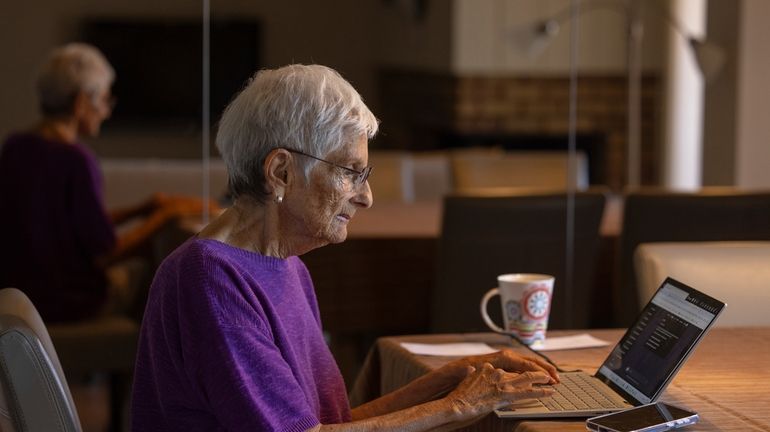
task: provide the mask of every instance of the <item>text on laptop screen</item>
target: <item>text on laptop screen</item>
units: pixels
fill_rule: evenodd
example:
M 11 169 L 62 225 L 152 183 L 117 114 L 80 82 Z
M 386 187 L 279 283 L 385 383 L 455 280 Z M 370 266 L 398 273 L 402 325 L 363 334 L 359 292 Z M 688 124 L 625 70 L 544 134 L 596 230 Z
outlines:
M 598 377 L 640 403 L 649 403 L 657 397 L 672 375 L 720 312 L 724 304 L 685 286 L 678 287 L 668 280 L 657 292 L 649 304 L 645 307 L 636 323 L 630 328 L 598 371 Z

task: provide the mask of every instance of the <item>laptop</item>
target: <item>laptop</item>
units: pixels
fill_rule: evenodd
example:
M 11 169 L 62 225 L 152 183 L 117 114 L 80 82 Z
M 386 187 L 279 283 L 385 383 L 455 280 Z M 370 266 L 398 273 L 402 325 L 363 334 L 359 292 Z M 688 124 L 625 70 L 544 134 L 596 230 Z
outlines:
M 594 375 L 583 372 L 560 372 L 561 383 L 553 386 L 556 392 L 552 397 L 518 402 L 507 408 L 495 411 L 498 416 L 504 418 L 531 418 L 588 417 L 622 410 L 656 401 L 724 309 L 726 304 L 671 278 L 667 278 Z

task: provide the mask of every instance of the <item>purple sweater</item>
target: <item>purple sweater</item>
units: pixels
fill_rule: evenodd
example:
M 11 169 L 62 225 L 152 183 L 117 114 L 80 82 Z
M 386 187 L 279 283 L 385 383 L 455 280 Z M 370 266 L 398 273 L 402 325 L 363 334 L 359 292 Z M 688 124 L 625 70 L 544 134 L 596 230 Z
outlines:
M 318 308 L 310 276 L 299 258 L 278 259 L 247 251 L 211 240 L 193 238 L 185 243 L 165 260 L 157 272 L 151 288 L 142 326 L 135 371 L 131 414 L 133 431 L 303 431 L 320 423 L 329 424 L 350 421 L 350 410 L 342 377 L 323 338 Z
M 36 306 L 46 323 L 78 319 L 95 315 L 102 306 L 106 295 L 106 281 L 103 271 L 95 265 L 95 258 L 110 251 L 114 247 L 116 239 L 113 226 L 103 207 L 102 198 L 102 179 L 98 164 L 92 153 L 79 143 L 73 145 L 47 140 L 34 133 L 10 135 L 0 150 L 0 225 L 3 229 L 3 236 L 0 242 L 0 287 L 14 286 L 25 292 Z

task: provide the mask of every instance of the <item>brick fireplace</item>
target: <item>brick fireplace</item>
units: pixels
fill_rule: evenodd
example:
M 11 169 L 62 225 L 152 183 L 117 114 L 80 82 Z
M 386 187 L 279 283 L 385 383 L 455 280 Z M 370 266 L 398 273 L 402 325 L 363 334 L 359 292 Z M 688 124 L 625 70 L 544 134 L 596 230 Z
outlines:
M 569 96 L 569 78 L 564 76 L 523 77 L 519 76 L 456 76 L 434 73 L 388 70 L 379 75 L 380 107 L 378 114 L 382 120 L 382 134 L 375 145 L 379 147 L 420 151 L 459 147 L 497 145 L 512 151 L 519 149 L 563 150 L 567 148 Z M 627 115 L 627 83 L 625 75 L 584 75 L 578 78 L 577 125 L 577 146 L 588 154 L 592 183 L 605 184 L 618 191 L 623 188 L 625 176 Z M 657 120 L 660 80 L 655 76 L 646 75 L 642 81 L 642 138 L 642 181 L 646 184 L 654 183 L 658 173 L 656 161 L 658 145 Z

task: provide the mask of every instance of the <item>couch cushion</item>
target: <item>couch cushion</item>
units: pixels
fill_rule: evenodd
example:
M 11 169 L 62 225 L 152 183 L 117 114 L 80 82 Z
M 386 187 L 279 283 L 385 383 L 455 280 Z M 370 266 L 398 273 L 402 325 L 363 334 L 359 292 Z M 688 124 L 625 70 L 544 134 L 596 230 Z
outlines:
M 634 263 L 639 288 L 640 304 L 646 304 L 665 277 L 669 276 L 727 303 L 727 307 L 715 325 L 724 326 L 755 325 L 770 325 L 770 316 L 767 312 L 767 305 L 770 301 L 770 242 L 752 241 L 743 242 L 693 242 L 647 243 L 642 244 L 636 249 Z

